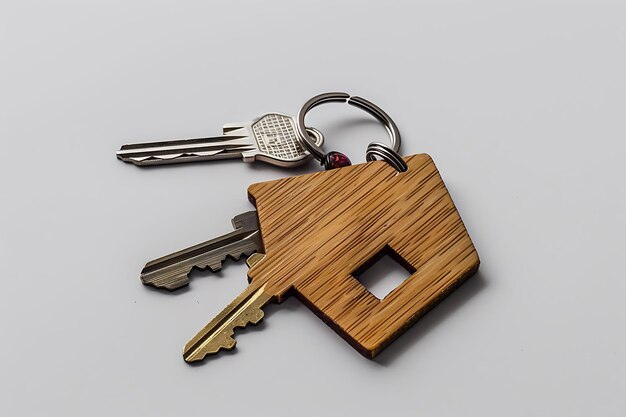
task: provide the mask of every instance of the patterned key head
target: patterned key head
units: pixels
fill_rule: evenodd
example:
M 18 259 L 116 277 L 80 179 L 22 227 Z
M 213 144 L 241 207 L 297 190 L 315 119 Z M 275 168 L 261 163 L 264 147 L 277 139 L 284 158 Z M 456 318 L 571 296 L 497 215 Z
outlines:
M 273 158 L 288 161 L 303 159 L 308 155 L 300 143 L 297 134 L 293 118 L 279 114 L 274 113 L 263 116 L 252 124 L 252 131 L 260 151 L 265 154 Z

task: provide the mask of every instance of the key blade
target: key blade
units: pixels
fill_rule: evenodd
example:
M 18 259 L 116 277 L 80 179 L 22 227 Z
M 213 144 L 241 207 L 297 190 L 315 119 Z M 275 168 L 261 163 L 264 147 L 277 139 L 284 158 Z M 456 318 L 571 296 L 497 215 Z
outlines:
M 244 291 L 184 346 L 183 357 L 187 363 L 203 360 L 206 355 L 215 354 L 222 349 L 231 350 L 235 347 L 236 342 L 233 336 L 236 328 L 243 328 L 249 323 L 258 324 L 264 316 L 263 307 L 272 300 L 273 296 L 265 291 L 265 283 L 258 283 L 252 282 Z
M 257 148 L 254 142 L 246 135 L 225 135 L 213 137 L 141 143 L 124 145 L 116 153 L 118 159 L 140 166 L 166 164 L 214 159 L 226 159 L 242 157 L 242 153 L 253 151 Z
M 223 261 L 228 257 L 238 260 L 242 256 L 248 256 L 261 249 L 262 244 L 256 211 L 251 211 L 235 216 L 232 220 L 234 231 L 218 237 L 151 261 L 146 264 L 141 273 L 141 279 L 143 284 L 166 289 L 171 291 L 189 284 L 189 275 L 193 268 L 203 269 L 210 268 L 213 272 L 221 269 Z
M 118 150 L 116 155 L 127 156 L 143 152 L 161 152 L 166 153 L 179 152 L 187 150 L 194 150 L 214 147 L 215 148 L 226 146 L 251 146 L 252 142 L 245 136 L 240 135 L 234 136 L 227 136 L 222 136 L 203 138 L 174 140 L 162 142 L 152 142 L 123 145 L 119 151 Z

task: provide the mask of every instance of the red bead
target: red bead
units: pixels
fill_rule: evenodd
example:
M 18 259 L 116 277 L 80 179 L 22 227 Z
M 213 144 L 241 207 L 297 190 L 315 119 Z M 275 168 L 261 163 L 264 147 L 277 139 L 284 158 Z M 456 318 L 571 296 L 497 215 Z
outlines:
M 339 168 L 349 166 L 351 165 L 351 161 L 349 159 L 345 154 L 335 151 L 331 151 L 325 155 L 324 159 L 322 164 L 326 170 Z

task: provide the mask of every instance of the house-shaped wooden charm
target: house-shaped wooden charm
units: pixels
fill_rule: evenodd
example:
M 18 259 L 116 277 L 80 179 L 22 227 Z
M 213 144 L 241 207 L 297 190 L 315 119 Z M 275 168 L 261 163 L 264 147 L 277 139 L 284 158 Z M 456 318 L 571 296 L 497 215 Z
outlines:
M 372 358 L 462 282 L 477 271 L 479 264 L 478 255 L 449 194 L 431 158 L 423 153 L 404 158 L 409 168 L 407 172 L 399 173 L 382 160 L 339 169 L 256 184 L 249 187 L 249 196 L 257 208 L 266 257 L 249 270 L 249 278 L 267 280 L 268 292 L 275 294 L 278 303 L 291 294 L 295 295 L 361 353 Z M 361 284 L 355 275 L 383 253 L 390 254 L 411 272 L 411 276 L 382 299 L 377 298 Z

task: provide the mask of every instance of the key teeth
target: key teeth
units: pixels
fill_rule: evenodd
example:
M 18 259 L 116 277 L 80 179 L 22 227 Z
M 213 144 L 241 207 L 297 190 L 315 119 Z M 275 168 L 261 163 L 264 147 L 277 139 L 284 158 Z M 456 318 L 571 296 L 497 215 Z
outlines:
M 204 267 L 199 269 L 204 269 L 208 267 L 212 272 L 217 272 L 223 268 L 223 264 L 227 258 L 231 258 L 235 261 L 239 261 L 242 256 L 248 256 L 257 250 L 253 250 L 251 251 L 243 251 L 238 253 L 228 254 L 224 255 L 220 260 L 212 264 L 209 264 Z
M 218 352 L 221 349 L 228 350 L 228 351 L 232 350 L 236 347 L 237 341 L 231 336 L 227 338 L 224 344 L 225 345 L 220 348 L 218 348 Z
M 216 272 L 222 269 L 222 268 L 225 258 L 220 261 L 213 264 L 208 265 L 208 267 L 212 272 Z
M 237 254 L 234 254 L 230 256 L 234 261 L 239 261 L 239 259 L 243 256 L 249 256 L 247 255 L 246 255 L 245 251 L 243 251 Z
M 146 270 L 150 267 L 151 263 L 147 263 L 142 271 L 141 276 L 141 280 L 143 284 L 159 288 L 163 288 L 171 291 L 189 284 L 190 280 L 189 275 L 191 274 L 191 270 L 177 274 L 172 275 L 160 276 L 157 278 L 150 277 Z M 223 262 L 229 257 L 237 261 L 243 256 L 248 256 L 257 251 L 253 249 L 230 255 L 226 255 L 213 263 L 196 265 L 195 268 L 202 270 L 209 268 L 212 272 L 219 272 L 223 267 Z
M 143 164 L 143 159 L 136 159 L 127 157 L 123 155 L 118 152 L 117 154 L 116 152 L 117 159 L 118 159 L 126 163 L 131 163 L 137 166 L 139 166 Z M 124 145 L 123 147 L 119 150 L 124 150 Z
M 191 274 L 192 270 L 182 272 L 177 274 L 153 277 L 152 278 L 146 270 L 151 266 L 152 262 L 149 262 L 143 269 L 140 277 L 143 284 L 157 288 L 173 291 L 189 284 L 190 280 L 189 275 Z M 235 261 L 239 261 L 242 256 L 248 257 L 257 251 L 256 249 L 250 249 L 235 253 L 224 255 L 221 259 L 209 264 L 203 264 L 195 265 L 195 268 L 202 270 L 209 269 L 213 272 L 218 272 L 223 268 L 223 264 L 226 258 L 231 258 Z
M 245 328 L 249 324 L 257 326 L 264 317 L 264 313 L 260 308 L 259 310 L 260 314 L 258 314 L 248 320 L 244 324 L 240 323 L 233 325 L 228 334 L 222 333 L 223 340 L 220 341 L 218 346 L 210 349 L 204 349 L 196 350 L 188 353 L 190 347 L 186 346 L 183 352 L 183 357 L 185 361 L 189 363 L 203 360 L 208 355 L 213 355 L 223 350 L 232 351 L 236 346 L 237 342 L 235 338 L 233 337 L 236 329 L 241 328 Z M 217 338 L 214 342 L 218 342 Z
M 221 350 L 233 350 L 236 346 L 237 342 L 234 336 L 236 328 L 245 328 L 249 324 L 256 326 L 261 322 L 265 315 L 264 311 L 259 307 L 245 311 L 245 313 L 239 316 L 225 329 L 214 337 L 213 340 L 203 343 L 201 336 L 198 340 L 192 339 L 185 347 L 183 353 L 184 360 L 189 363 L 203 360 L 208 355 L 212 355 L 216 354 Z
M 142 272 L 141 276 L 141 280 L 144 285 L 152 286 L 156 288 L 162 288 L 171 291 L 175 290 L 184 286 L 188 285 L 190 281 L 187 273 L 168 276 L 163 277 L 156 279 L 145 276 Z
M 249 250 L 245 250 L 237 253 L 228 254 L 221 258 L 218 264 L 217 262 L 208 266 L 213 272 L 217 272 L 223 268 L 223 264 L 227 258 L 230 258 L 236 262 L 240 260 L 242 256 L 247 257 L 256 252 L 256 249 Z
M 196 351 L 189 352 L 189 348 L 186 346 L 183 351 L 183 359 L 188 363 L 197 362 L 201 361 L 208 355 L 213 355 L 217 353 L 222 350 L 232 351 L 236 346 L 236 341 L 233 337 L 229 336 L 224 338 L 220 345 L 216 349 L 208 350 L 201 350 L 200 352 Z
M 255 317 L 252 318 L 248 321 L 253 325 L 258 325 L 265 315 L 264 311 L 261 309 L 257 309 L 258 312 Z

